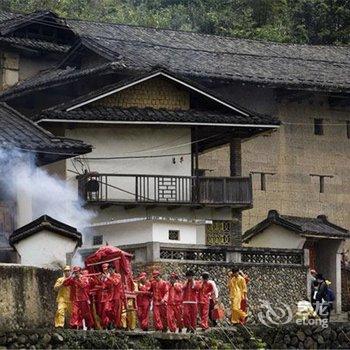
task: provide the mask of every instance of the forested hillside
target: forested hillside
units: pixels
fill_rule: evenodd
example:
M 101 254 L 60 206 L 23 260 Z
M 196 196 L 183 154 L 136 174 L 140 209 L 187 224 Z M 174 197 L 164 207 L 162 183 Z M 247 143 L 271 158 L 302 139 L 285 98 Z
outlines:
M 50 9 L 62 16 L 70 18 L 77 18 L 175 29 L 196 31 L 204 33 L 226 35 L 238 37 L 282 42 L 318 44 L 347 44 L 350 40 L 350 0 L 0 0 L 0 9 L 13 11 L 28 12 L 40 9 Z

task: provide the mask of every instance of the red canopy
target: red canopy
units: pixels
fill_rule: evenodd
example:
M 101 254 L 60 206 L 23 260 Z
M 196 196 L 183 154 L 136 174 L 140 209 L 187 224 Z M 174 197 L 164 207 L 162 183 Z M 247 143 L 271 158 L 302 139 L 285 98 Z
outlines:
M 85 265 L 89 272 L 90 273 L 102 272 L 102 263 L 108 263 L 114 266 L 115 270 L 122 275 L 123 280 L 128 290 L 133 291 L 134 289 L 131 261 L 132 255 L 120 249 L 113 246 L 104 246 L 99 248 L 96 252 L 92 254 L 85 259 Z

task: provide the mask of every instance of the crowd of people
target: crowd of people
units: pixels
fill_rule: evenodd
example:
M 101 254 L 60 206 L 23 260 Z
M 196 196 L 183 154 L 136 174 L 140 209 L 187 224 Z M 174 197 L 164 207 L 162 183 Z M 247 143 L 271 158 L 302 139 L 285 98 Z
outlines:
M 54 288 L 57 292 L 57 311 L 55 317 L 55 327 L 63 327 L 68 326 L 75 329 L 127 329 L 132 330 L 138 327 L 145 331 L 150 330 L 150 316 L 151 310 L 153 317 L 153 330 L 160 331 L 180 332 L 184 330 L 188 332 L 194 332 L 198 325 L 203 331 L 216 324 L 217 320 L 223 318 L 224 314 L 223 306 L 219 301 L 219 292 L 215 282 L 211 279 L 208 272 L 203 272 L 200 279 L 195 279 L 194 271 L 188 270 L 185 275 L 185 279 L 181 281 L 179 276 L 175 273 L 171 273 L 168 280 L 164 280 L 159 270 L 154 270 L 149 278 L 146 272 L 142 272 L 133 282 L 133 292 L 128 292 L 125 288 L 122 277 L 111 264 L 103 263 L 101 273 L 91 273 L 79 267 L 64 267 L 63 276 L 57 280 Z M 247 316 L 247 288 L 248 276 L 244 275 L 238 268 L 233 268 L 228 277 L 228 290 L 231 303 L 231 320 L 232 324 L 245 323 Z

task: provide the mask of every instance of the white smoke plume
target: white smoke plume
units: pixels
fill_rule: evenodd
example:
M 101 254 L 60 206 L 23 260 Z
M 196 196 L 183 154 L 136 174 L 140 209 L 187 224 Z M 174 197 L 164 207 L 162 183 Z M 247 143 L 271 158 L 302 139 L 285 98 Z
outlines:
M 22 153 L 17 151 L 8 151 L 0 148 L 0 165 L 1 173 L 0 184 L 2 192 L 14 198 L 19 195 L 29 199 L 32 205 L 32 218 L 28 222 L 34 220 L 42 215 L 46 214 L 57 220 L 81 230 L 85 227 L 90 225 L 91 221 L 95 215 L 94 211 L 89 211 L 82 207 L 82 202 L 78 197 L 78 190 L 76 185 L 70 182 L 50 174 L 44 169 L 36 166 L 34 157 L 26 153 Z

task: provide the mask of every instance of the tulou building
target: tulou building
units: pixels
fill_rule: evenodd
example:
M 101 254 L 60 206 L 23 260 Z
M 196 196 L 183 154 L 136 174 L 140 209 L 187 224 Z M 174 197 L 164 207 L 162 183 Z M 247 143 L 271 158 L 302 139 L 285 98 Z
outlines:
M 277 300 L 291 292 L 295 301 L 307 295 L 306 269 L 309 265 L 331 277 L 337 296 L 337 311 L 341 311 L 341 254 L 346 252 L 346 241 L 349 237 L 350 213 L 350 119 L 349 115 L 350 65 L 348 47 L 293 45 L 245 40 L 186 32 L 60 18 L 49 10 L 29 14 L 0 12 L 0 99 L 4 105 L 59 138 L 78 139 L 91 146 L 93 151 L 44 165 L 49 172 L 76 185 L 76 198 L 83 198 L 86 207 L 95 212 L 95 217 L 84 229 L 83 244 L 79 251 L 83 257 L 105 243 L 120 246 L 133 253 L 135 262 L 211 262 L 215 274 L 215 264 L 242 263 L 259 283 L 261 274 L 284 277 L 286 273 L 301 284 L 296 291 L 279 290 Z M 32 227 L 33 217 L 29 216 L 16 227 L 15 235 Z M 17 211 L 6 208 L 6 215 L 14 218 Z M 325 256 L 326 245 L 331 242 L 332 248 Z

